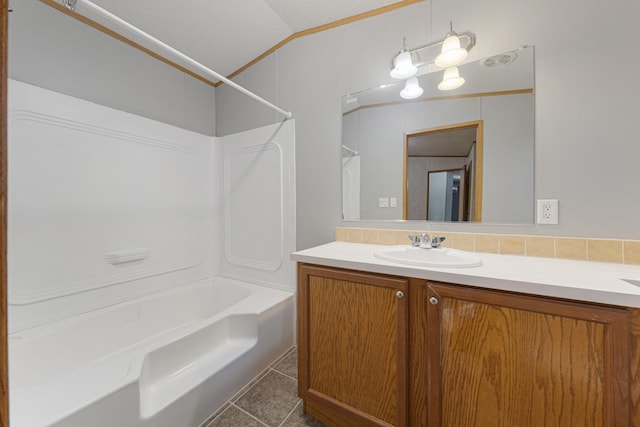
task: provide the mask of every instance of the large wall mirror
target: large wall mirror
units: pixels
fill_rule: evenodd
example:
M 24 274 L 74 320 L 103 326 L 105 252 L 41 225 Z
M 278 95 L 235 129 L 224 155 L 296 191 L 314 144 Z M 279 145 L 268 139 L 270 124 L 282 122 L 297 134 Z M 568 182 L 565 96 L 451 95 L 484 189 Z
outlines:
M 534 54 L 532 46 L 459 66 L 460 75 L 466 79 L 461 88 L 446 92 L 436 89 L 444 71 L 435 69 L 417 77 L 424 94 L 415 100 L 403 100 L 399 94 L 405 82 L 384 85 L 343 97 L 342 159 L 343 167 L 343 219 L 347 221 L 366 220 L 418 220 L 507 224 L 532 224 L 534 216 Z

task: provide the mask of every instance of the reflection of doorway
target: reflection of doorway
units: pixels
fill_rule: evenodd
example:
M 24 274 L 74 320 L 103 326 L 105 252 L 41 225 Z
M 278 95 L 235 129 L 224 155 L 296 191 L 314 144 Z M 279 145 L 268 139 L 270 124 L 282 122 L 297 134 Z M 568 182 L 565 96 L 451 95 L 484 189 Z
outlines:
M 343 210 L 342 219 L 349 221 L 360 220 L 360 156 L 354 155 L 353 156 L 342 158 L 343 165 L 342 174 L 343 190 L 342 188 L 343 202 Z
M 449 125 L 407 133 L 405 137 L 404 170 L 403 219 L 443 221 L 466 221 L 477 222 L 481 221 L 482 197 L 483 121 L 474 121 Z M 435 198 L 438 191 L 441 198 Z M 440 182 L 439 186 L 435 186 L 435 182 Z M 445 206 L 444 211 L 439 208 Z
M 437 171 L 429 171 L 427 176 L 426 215 L 427 220 L 432 221 L 465 221 L 465 178 L 466 166 L 460 169 L 456 169 Z

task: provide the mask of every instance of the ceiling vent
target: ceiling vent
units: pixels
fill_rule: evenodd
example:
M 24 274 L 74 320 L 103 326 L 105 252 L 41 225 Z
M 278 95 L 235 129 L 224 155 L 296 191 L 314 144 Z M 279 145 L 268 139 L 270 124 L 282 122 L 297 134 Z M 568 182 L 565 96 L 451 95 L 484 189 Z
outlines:
M 507 65 L 515 61 L 517 57 L 517 52 L 508 52 L 508 53 L 497 55 L 485 59 L 480 63 L 484 67 L 491 68 L 503 66 Z

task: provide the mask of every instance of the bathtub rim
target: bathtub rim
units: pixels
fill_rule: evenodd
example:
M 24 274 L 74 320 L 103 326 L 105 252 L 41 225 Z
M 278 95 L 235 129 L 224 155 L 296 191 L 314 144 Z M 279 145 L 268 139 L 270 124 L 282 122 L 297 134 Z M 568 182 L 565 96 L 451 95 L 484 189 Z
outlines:
M 32 397 L 44 399 L 45 394 L 55 395 L 55 390 L 47 390 L 47 387 L 54 387 L 65 384 L 70 387 L 75 384 L 71 382 L 78 373 L 104 363 L 121 363 L 120 368 L 124 369 L 124 363 L 121 359 L 129 360 L 127 374 L 114 384 L 105 379 L 100 394 L 93 393 L 88 396 L 76 390 L 76 395 L 65 394 L 65 399 L 61 399 L 58 405 L 48 404 L 43 405 L 44 414 L 36 418 L 44 420 L 44 425 L 54 424 L 106 397 L 130 386 L 139 388 L 144 360 L 147 355 L 182 338 L 195 333 L 229 316 L 236 314 L 255 314 L 259 316 L 281 307 L 286 310 L 288 305 L 292 306 L 291 321 L 295 323 L 295 293 L 271 288 L 244 281 L 218 276 L 214 276 L 174 288 L 96 310 L 95 312 L 83 313 L 71 319 L 66 319 L 33 328 L 24 343 L 28 344 L 49 333 L 55 332 L 67 326 L 72 326 L 83 320 L 104 314 L 118 307 L 161 296 L 204 286 L 213 285 L 218 281 L 252 290 L 249 296 L 213 316 L 188 325 L 172 329 L 101 357 L 62 375 L 47 383 L 24 387 L 9 389 L 13 398 L 9 400 L 11 419 L 16 423 L 30 418 L 16 415 L 27 413 L 34 405 Z M 246 305 L 257 302 L 260 309 L 250 311 Z M 273 297 L 264 301 L 264 294 Z M 295 327 L 292 339 L 295 343 Z M 20 357 L 16 352 L 11 355 Z M 138 409 L 141 403 L 137 401 Z M 11 388 L 11 374 L 9 383 Z

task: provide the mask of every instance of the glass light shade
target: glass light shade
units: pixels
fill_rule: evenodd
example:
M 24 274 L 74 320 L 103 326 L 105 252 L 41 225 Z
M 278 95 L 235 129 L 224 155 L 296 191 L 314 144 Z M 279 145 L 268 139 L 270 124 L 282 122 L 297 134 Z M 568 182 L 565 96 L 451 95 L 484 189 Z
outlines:
M 457 67 L 451 67 L 446 69 L 444 74 L 443 79 L 438 85 L 438 89 L 444 91 L 456 89 L 460 87 L 465 83 L 465 79 L 459 76 L 459 72 Z
M 447 37 L 443 43 L 441 53 L 435 58 L 435 65 L 442 68 L 448 68 L 459 64 L 466 59 L 468 52 L 467 50 L 461 47 L 459 38 L 454 34 Z
M 394 68 L 391 70 L 390 75 L 392 78 L 399 79 L 405 79 L 415 75 L 417 72 L 417 67 L 413 65 L 411 55 L 408 51 L 403 51 L 397 55 L 394 61 Z
M 416 77 L 411 77 L 406 81 L 404 89 L 400 92 L 400 96 L 404 99 L 413 99 L 417 98 L 423 94 L 423 88 L 420 87 L 418 81 Z

